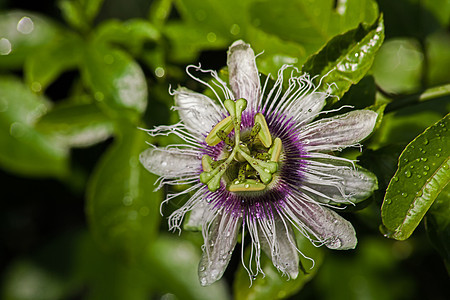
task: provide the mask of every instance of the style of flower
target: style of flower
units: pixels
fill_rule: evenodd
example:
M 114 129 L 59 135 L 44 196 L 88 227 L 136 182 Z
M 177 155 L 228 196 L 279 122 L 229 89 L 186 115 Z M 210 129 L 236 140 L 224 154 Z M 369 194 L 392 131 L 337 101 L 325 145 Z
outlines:
M 299 270 L 299 255 L 294 230 L 298 231 L 309 239 L 317 246 L 324 245 L 331 249 L 352 249 L 356 247 L 357 240 L 353 226 L 329 207 L 338 205 L 355 203 L 368 197 L 377 187 L 376 177 L 350 160 L 334 156 L 331 152 L 357 145 L 373 131 L 377 118 L 377 113 L 369 110 L 358 110 L 332 117 L 312 121 L 320 114 L 329 94 L 319 91 L 307 73 L 296 76 L 297 69 L 287 66 L 281 68 L 274 86 L 266 93 L 267 79 L 262 89 L 253 51 L 250 46 L 242 41 L 236 41 L 229 47 L 228 58 L 229 87 L 214 71 L 203 71 L 199 67 L 189 66 L 187 72 L 191 77 L 211 89 L 217 100 L 181 87 L 173 91 L 176 109 L 182 121 L 172 126 L 160 126 L 148 131 L 151 136 L 175 134 L 187 143 L 160 148 L 152 145 L 140 155 L 140 161 L 147 170 L 160 176 L 159 184 L 177 185 L 192 184 L 189 188 L 177 193 L 168 195 L 164 202 L 183 194 L 191 194 L 190 199 L 169 217 L 170 230 L 179 229 L 186 213 L 190 213 L 185 228 L 201 228 L 204 240 L 203 252 L 198 271 L 200 282 L 205 287 L 221 278 L 228 264 L 240 233 L 243 247 L 245 237 L 249 236 L 251 243 L 250 263 L 244 263 L 243 248 L 241 255 L 243 264 L 251 277 L 263 272 L 260 261 L 261 250 L 265 252 L 279 271 L 291 278 L 297 278 Z M 222 92 L 224 98 L 209 84 L 193 76 L 188 72 L 192 68 L 211 75 L 213 84 Z M 288 68 L 292 68 L 287 89 L 283 91 L 283 75 Z

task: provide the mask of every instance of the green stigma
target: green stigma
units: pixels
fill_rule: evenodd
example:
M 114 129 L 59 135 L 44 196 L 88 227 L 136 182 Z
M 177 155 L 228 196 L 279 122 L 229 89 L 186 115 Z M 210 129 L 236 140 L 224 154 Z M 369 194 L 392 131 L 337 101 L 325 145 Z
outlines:
M 221 180 L 223 177 L 227 185 L 227 189 L 231 192 L 252 192 L 264 190 L 269 183 L 273 181 L 273 175 L 277 172 L 279 159 L 282 148 L 282 144 L 279 138 L 272 139 L 267 123 L 263 115 L 260 112 L 255 115 L 253 128 L 248 132 L 244 132 L 241 136 L 241 120 L 242 114 L 248 105 L 246 99 L 239 99 L 235 101 L 227 99 L 224 103 L 225 107 L 230 115 L 218 123 L 211 131 L 204 141 L 210 146 L 214 146 L 223 141 L 231 151 L 227 151 L 224 158 L 218 161 L 215 161 L 207 155 L 202 156 L 202 165 L 203 171 L 200 175 L 201 182 L 207 185 L 209 190 L 213 192 L 220 188 Z M 234 137 L 229 136 L 234 128 Z

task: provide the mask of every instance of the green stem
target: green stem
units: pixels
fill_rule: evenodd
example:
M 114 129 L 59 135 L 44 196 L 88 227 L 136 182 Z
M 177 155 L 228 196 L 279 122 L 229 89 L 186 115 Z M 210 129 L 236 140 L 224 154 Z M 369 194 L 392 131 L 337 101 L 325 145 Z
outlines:
M 415 94 L 406 96 L 406 97 L 395 100 L 388 104 L 385 110 L 385 113 L 392 112 L 398 110 L 407 106 L 411 104 L 415 104 L 442 97 L 446 96 L 450 96 L 450 84 L 446 84 L 428 89 L 420 93 Z

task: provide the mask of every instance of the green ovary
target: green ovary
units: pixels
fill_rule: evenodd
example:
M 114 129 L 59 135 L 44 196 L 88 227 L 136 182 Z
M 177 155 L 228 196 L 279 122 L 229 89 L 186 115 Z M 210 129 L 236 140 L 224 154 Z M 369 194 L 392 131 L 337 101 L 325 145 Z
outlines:
M 224 155 L 221 159 L 216 161 L 207 155 L 202 156 L 202 165 L 203 171 L 200 175 L 201 182 L 207 185 L 209 190 L 213 192 L 219 189 L 222 178 L 226 182 L 227 188 L 230 192 L 255 192 L 265 190 L 268 184 L 272 182 L 274 174 L 278 171 L 279 158 L 282 150 L 282 144 L 279 138 L 272 139 L 271 135 L 264 116 L 260 113 L 256 114 L 253 128 L 241 134 L 241 116 L 247 105 L 246 99 L 238 99 L 237 101 L 227 100 L 223 103 L 230 115 L 218 123 L 211 131 L 208 135 L 205 140 L 208 145 L 214 146 L 223 141 L 231 151 L 224 151 Z M 229 136 L 234 128 L 234 136 Z

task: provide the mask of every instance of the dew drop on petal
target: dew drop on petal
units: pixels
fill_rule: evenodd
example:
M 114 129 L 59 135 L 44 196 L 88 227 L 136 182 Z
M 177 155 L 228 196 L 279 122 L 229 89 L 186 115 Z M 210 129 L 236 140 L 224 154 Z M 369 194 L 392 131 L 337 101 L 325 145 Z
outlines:
M 409 170 L 405 172 L 405 176 L 409 178 L 410 176 L 411 178 L 411 174 L 412 175 L 410 171 Z

